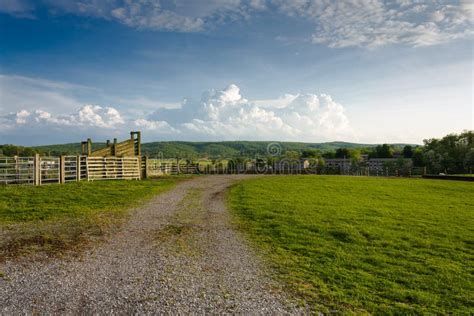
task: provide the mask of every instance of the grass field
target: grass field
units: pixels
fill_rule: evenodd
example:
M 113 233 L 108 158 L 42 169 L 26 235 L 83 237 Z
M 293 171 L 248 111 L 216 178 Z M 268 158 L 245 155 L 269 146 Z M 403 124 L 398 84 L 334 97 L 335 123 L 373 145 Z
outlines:
M 76 182 L 63 185 L 25 186 L 18 185 L 0 186 L 0 260 L 17 255 L 41 251 L 50 254 L 56 254 L 73 247 L 81 246 L 86 242 L 102 235 L 110 229 L 116 227 L 125 218 L 126 210 L 138 204 L 147 198 L 171 188 L 180 178 L 170 178 L 156 180 L 134 181 L 118 181 Z
M 439 313 L 470 314 L 474 309 L 474 184 L 466 182 L 414 179 L 396 179 L 332 176 L 290 176 L 286 177 L 266 177 L 244 181 L 232 187 L 229 198 L 237 222 L 288 286 L 312 305 L 315 310 L 347 312 L 392 313 Z

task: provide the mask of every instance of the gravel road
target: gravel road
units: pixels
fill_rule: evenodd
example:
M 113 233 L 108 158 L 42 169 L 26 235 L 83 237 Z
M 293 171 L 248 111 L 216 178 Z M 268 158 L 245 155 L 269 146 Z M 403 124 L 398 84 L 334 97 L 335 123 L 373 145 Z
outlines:
M 256 255 L 240 234 L 233 229 L 225 205 L 224 194 L 232 182 L 244 176 L 202 176 L 180 183 L 173 189 L 156 197 L 144 206 L 133 210 L 131 218 L 121 229 L 77 258 L 66 258 L 35 262 L 25 260 L 6 262 L 0 266 L 4 274 L 0 279 L 0 314 L 99 314 L 208 313 L 256 313 L 263 314 L 298 313 L 302 312 L 284 292 L 279 284 L 271 279 Z

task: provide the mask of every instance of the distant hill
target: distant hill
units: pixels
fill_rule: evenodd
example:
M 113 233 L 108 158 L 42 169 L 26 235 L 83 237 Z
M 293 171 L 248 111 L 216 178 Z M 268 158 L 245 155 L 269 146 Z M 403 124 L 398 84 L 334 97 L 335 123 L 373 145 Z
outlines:
M 155 157 L 162 153 L 164 158 L 172 158 L 177 157 L 187 158 L 210 157 L 227 157 L 242 156 L 267 155 L 267 146 L 274 142 L 266 141 L 234 141 L 212 142 L 197 142 L 175 141 L 164 141 L 161 142 L 142 143 L 142 153 L 151 157 Z M 315 143 L 287 142 L 276 142 L 281 148 L 281 152 L 290 151 L 296 151 L 301 152 L 305 150 L 314 149 L 319 150 L 323 152 L 335 150 L 339 148 L 372 148 L 378 144 L 363 144 L 344 142 L 337 142 Z M 53 155 L 68 154 L 72 155 L 81 153 L 81 147 L 80 143 L 63 144 L 40 146 L 33 147 L 35 150 Z M 106 143 L 93 143 L 93 150 L 104 147 Z M 406 144 L 391 144 L 396 148 L 401 148 Z

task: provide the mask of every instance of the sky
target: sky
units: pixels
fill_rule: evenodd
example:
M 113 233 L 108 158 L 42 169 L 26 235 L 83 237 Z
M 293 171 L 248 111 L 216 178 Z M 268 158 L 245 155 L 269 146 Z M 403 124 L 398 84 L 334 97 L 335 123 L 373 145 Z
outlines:
M 472 1 L 376 0 L 154 0 L 1 0 L 0 5 L 0 143 L 31 145 L 76 142 L 89 138 L 98 141 L 127 138 L 131 130 L 141 130 L 144 141 L 186 140 L 191 141 L 251 140 L 318 142 L 343 141 L 366 143 L 420 143 L 424 140 L 473 128 L 473 83 L 474 5 Z

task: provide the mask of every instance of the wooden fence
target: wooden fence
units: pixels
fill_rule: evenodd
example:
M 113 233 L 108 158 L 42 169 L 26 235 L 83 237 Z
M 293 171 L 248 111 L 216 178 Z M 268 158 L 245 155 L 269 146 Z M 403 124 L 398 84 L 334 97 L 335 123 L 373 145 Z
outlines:
M 374 168 L 368 167 L 350 168 L 306 167 L 296 161 L 292 163 L 278 163 L 270 165 L 265 165 L 242 163 L 222 163 L 214 164 L 194 162 L 183 160 L 150 159 L 144 156 L 123 157 L 71 156 L 49 157 L 42 157 L 36 155 L 32 157 L 0 157 L 0 184 L 30 184 L 39 185 L 51 183 L 63 183 L 75 181 L 118 180 L 137 180 L 149 177 L 156 177 L 166 175 L 189 174 L 324 174 L 366 176 L 389 176 L 404 177 L 421 176 L 426 174 L 426 169 L 410 167 L 401 169 L 392 167 Z
M 63 183 L 75 181 L 115 180 L 119 179 L 128 180 L 137 180 L 141 179 L 142 173 L 142 169 L 140 157 L 99 157 L 77 156 L 43 157 L 36 155 L 33 157 L 0 157 L 0 184 L 30 184 L 39 185 L 51 183 Z
M 125 179 L 130 180 L 134 179 L 139 180 L 141 176 L 141 165 L 139 157 L 87 157 L 86 162 L 87 176 L 87 180 L 100 180 Z
M 35 177 L 35 157 L 0 157 L 0 183 L 14 183 L 33 184 Z
M 294 174 L 313 174 L 367 176 L 400 177 L 420 177 L 426 173 L 425 167 L 408 167 L 404 168 L 390 167 L 364 167 L 350 168 L 350 166 L 345 168 L 337 167 L 319 167 L 305 166 L 297 161 L 290 162 L 286 161 L 269 165 L 264 165 L 239 163 L 223 163 L 211 164 L 191 162 L 184 160 L 178 160 L 152 159 L 146 158 L 146 163 L 142 166 L 146 172 L 146 176 L 150 177 L 166 175 L 189 174 L 285 174 L 289 175 Z
M 144 165 L 143 163 L 142 169 L 146 171 L 146 177 L 153 177 L 165 175 L 190 174 L 194 174 L 199 173 L 197 165 L 193 163 L 181 162 L 177 161 L 173 162 L 160 159 L 152 159 L 144 158 L 145 160 Z

